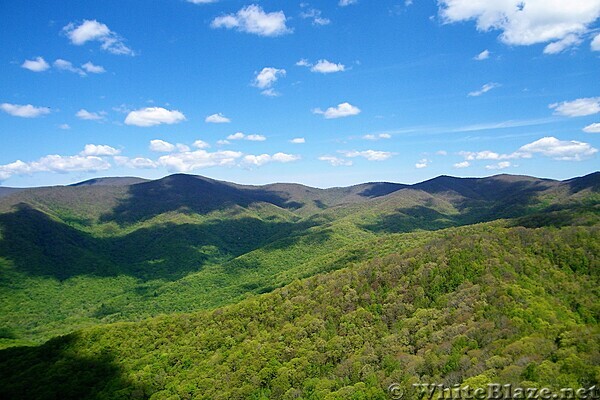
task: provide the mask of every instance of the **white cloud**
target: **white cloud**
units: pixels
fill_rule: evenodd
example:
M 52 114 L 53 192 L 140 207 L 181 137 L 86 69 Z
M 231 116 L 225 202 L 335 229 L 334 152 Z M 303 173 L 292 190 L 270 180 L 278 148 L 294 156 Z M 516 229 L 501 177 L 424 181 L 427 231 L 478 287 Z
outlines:
M 208 143 L 202 140 L 196 140 L 195 142 L 194 140 L 193 146 L 199 149 L 209 148 L 210 146 Z
M 205 122 L 210 123 L 214 123 L 218 124 L 223 123 L 229 123 L 232 121 L 228 118 L 226 117 L 221 113 L 217 113 L 219 114 L 214 114 L 210 115 L 205 118 Z
M 483 94 L 488 92 L 493 89 L 501 86 L 501 85 L 497 83 L 492 82 L 490 83 L 484 84 L 480 90 L 474 91 L 469 93 L 468 96 L 473 97 L 481 96 Z
M 322 17 L 322 13 L 321 10 L 320 10 L 312 8 L 307 10 L 300 13 L 300 17 L 304 19 L 312 19 L 312 21 L 313 25 L 317 25 L 322 26 L 327 25 L 331 23 L 331 20 L 327 18 Z
M 593 123 L 583 128 L 583 131 L 589 133 L 600 133 L 600 123 Z
M 286 74 L 286 70 L 270 67 L 264 67 L 260 72 L 256 73 L 256 76 L 253 85 L 258 88 L 262 89 L 266 89 L 272 87 L 275 82 L 281 77 L 284 77 Z
M 105 112 L 90 112 L 84 109 L 81 109 L 75 114 L 77 118 L 84 120 L 93 120 L 97 121 L 105 119 L 104 118 Z
M 189 2 L 195 4 L 208 4 L 217 2 L 219 0 L 186 0 Z
M 319 59 L 315 65 L 311 63 L 306 59 L 302 59 L 295 63 L 296 66 L 301 66 L 310 68 L 310 71 L 313 72 L 325 74 L 330 73 L 341 72 L 345 71 L 345 65 L 338 63 L 331 62 L 325 59 Z
M 482 61 L 488 59 L 491 53 L 487 49 L 483 51 L 476 56 L 473 58 L 478 61 Z
M 470 163 L 467 161 L 463 161 L 463 162 L 456 163 L 452 166 L 457 169 L 466 168 L 470 166 Z
M 74 45 L 82 45 L 90 41 L 99 41 L 101 44 L 101 48 L 113 54 L 122 55 L 134 55 L 134 52 L 124 44 L 124 39 L 114 32 L 109 29 L 107 25 L 101 23 L 95 20 L 84 20 L 81 24 L 77 25 L 75 23 L 71 23 L 64 27 L 63 31 Z
M 293 162 L 299 160 L 301 157 L 298 155 L 289 154 L 280 152 L 273 154 L 272 159 L 273 161 L 283 163 Z
M 3 103 L 0 105 L 0 109 L 5 112 L 13 116 L 25 118 L 34 118 L 42 116 L 50 113 L 51 112 L 50 108 L 44 107 L 36 107 L 30 104 L 24 105 L 20 105 L 7 103 Z
M 227 139 L 230 140 L 238 140 L 259 141 L 265 141 L 266 137 L 262 135 L 253 134 L 249 135 L 245 135 L 245 134 L 241 132 L 236 133 L 228 136 Z M 229 144 L 227 143 L 221 143 L 224 144 Z
M 440 14 L 446 23 L 475 20 L 478 31 L 501 30 L 500 40 L 509 45 L 530 45 L 539 43 L 558 42 L 562 41 L 570 35 L 574 35 L 579 38 L 589 32 L 590 25 L 600 17 L 600 0 L 572 0 L 568 1 L 552 0 L 492 0 L 484 1 L 462 0 L 439 0 Z M 552 50 L 574 42 L 570 39 L 549 49 Z
M 106 72 L 106 71 L 103 66 L 94 65 L 92 62 L 88 61 L 88 62 L 82 65 L 82 67 L 86 72 L 91 73 L 98 74 Z
M 511 162 L 507 161 L 501 161 L 501 162 L 491 165 L 486 165 L 485 168 L 489 170 L 499 170 L 507 168 L 512 166 Z
M 353 4 L 355 4 L 359 1 L 357 0 L 339 0 L 338 5 L 342 7 L 344 7 Z
M 462 156 L 467 160 L 471 161 L 476 160 L 501 160 L 521 158 L 527 158 L 522 154 L 517 152 L 510 154 L 501 154 L 487 150 L 483 151 L 477 152 L 472 152 L 462 151 L 458 154 Z
M 232 144 L 227 140 L 219 140 L 215 143 L 217 143 L 217 145 L 227 145 Z
M 564 51 L 565 50 L 577 45 L 581 43 L 581 38 L 577 35 L 573 34 L 569 34 L 562 39 L 558 41 L 553 42 L 547 45 L 544 49 L 544 54 L 556 54 Z
M 171 154 L 160 157 L 157 163 L 159 165 L 165 167 L 172 172 L 189 172 L 198 169 L 216 166 L 234 166 L 239 158 L 243 155 L 241 152 L 229 151 L 219 151 L 211 153 L 200 149 L 201 150 Z
M 237 133 L 229 135 L 227 138 L 229 140 L 240 140 L 244 139 L 246 135 L 245 134 L 241 132 L 237 132 Z
M 313 67 L 312 65 L 311 71 L 325 74 L 330 73 L 341 72 L 345 70 L 345 66 L 343 64 L 339 63 L 336 64 L 325 59 L 320 59 Z
M 449 153 L 448 152 L 444 150 L 440 150 L 435 153 L 436 155 L 445 156 Z
M 391 135 L 386 133 L 381 133 L 383 134 L 368 134 L 363 136 L 362 138 L 366 140 L 373 140 L 386 139 L 390 139 L 391 137 Z
M 590 45 L 592 51 L 600 51 L 600 34 L 597 34 L 592 41 Z
M 157 152 L 171 152 L 175 151 L 176 147 L 175 145 L 165 141 L 159 139 L 155 139 L 150 141 L 149 149 L 152 151 Z
M 236 14 L 228 14 L 215 18 L 211 23 L 211 28 L 218 28 L 235 29 L 241 32 L 252 33 L 260 36 L 273 37 L 293 32 L 286 25 L 286 17 L 283 11 L 266 13 L 259 5 L 250 5 L 241 9 Z
M 300 60 L 294 65 L 299 66 L 310 67 L 313 65 L 309 63 L 307 59 L 302 59 Z
M 317 108 L 313 110 L 313 113 L 323 115 L 327 119 L 332 119 L 351 116 L 359 114 L 361 111 L 358 107 L 354 106 L 347 102 L 345 102 L 340 104 L 336 107 L 329 107 L 327 110 L 323 111 Z
M 318 158 L 319 160 L 328 162 L 333 166 L 352 166 L 353 164 L 352 160 L 348 160 L 341 158 L 333 156 L 322 156 Z
M 86 156 L 114 156 L 119 155 L 121 151 L 110 146 L 105 145 L 86 144 L 83 151 L 79 155 Z
M 272 155 L 267 154 L 255 155 L 247 155 L 243 157 L 242 161 L 242 165 L 253 166 L 260 166 L 270 162 L 275 162 L 286 163 L 296 161 L 300 159 L 301 156 L 284 153 L 279 152 Z
M 74 67 L 72 63 L 66 60 L 60 59 L 58 59 L 54 61 L 53 66 L 57 69 L 64 71 L 66 71 L 78 74 L 81 76 L 85 76 L 87 74 L 82 69 L 75 67 Z
M 40 172 L 53 172 L 57 173 L 78 172 L 92 172 L 109 169 L 112 166 L 107 161 L 97 156 L 89 156 L 79 155 L 71 156 L 49 155 L 39 159 L 38 161 L 29 162 L 25 162 L 18 160 L 10 164 L 0 165 L 0 179 L 7 179 L 14 175 L 28 175 Z
M 429 160 L 425 158 L 420 160 L 414 166 L 418 169 L 422 169 L 427 167 L 430 161 L 431 160 Z
M 277 92 L 275 89 L 271 88 L 270 88 L 262 91 L 261 90 L 261 95 L 263 95 L 269 97 L 277 97 L 281 95 L 281 93 Z
M 175 124 L 186 120 L 184 114 L 176 110 L 171 111 L 160 107 L 149 107 L 129 112 L 124 122 L 127 125 L 133 125 L 143 127 L 148 127 L 163 124 Z
M 251 141 L 265 141 L 266 139 L 266 137 L 262 135 L 252 134 L 253 135 L 248 135 L 246 136 L 246 140 Z
M 136 169 L 145 169 L 156 168 L 157 164 L 152 160 L 145 158 L 141 157 L 131 158 L 123 156 L 115 156 L 113 159 L 117 165 L 129 168 Z
M 383 161 L 388 159 L 394 155 L 390 152 L 370 150 L 365 151 L 338 151 L 346 157 L 351 158 L 358 157 L 362 157 L 370 161 Z
M 58 126 L 60 130 L 61 129 L 63 130 L 67 130 L 71 129 L 71 126 L 69 124 L 63 123 Z
M 582 98 L 571 101 L 565 101 L 561 103 L 554 103 L 549 105 L 549 108 L 554 109 L 555 114 L 564 116 L 573 117 L 585 116 L 600 113 L 600 97 L 596 97 L 594 98 Z
M 21 66 L 21 67 L 29 70 L 35 72 L 42 72 L 50 68 L 50 65 L 41 57 L 36 57 L 36 59 L 34 60 L 25 60 Z
M 296 144 L 304 144 L 306 142 L 305 139 L 306 138 L 294 138 L 290 140 L 291 143 Z
M 545 137 L 523 146 L 519 149 L 518 153 L 540 154 L 556 160 L 579 161 L 592 156 L 599 151 L 590 145 L 591 144 L 577 141 L 563 141 L 553 137 Z

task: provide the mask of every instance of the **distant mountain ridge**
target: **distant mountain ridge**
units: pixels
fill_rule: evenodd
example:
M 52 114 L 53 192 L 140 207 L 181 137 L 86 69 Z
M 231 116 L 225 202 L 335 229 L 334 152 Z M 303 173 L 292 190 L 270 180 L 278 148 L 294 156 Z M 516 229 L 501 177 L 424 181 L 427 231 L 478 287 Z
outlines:
M 372 258 L 371 246 L 379 246 L 378 240 L 394 236 L 393 246 L 402 246 L 404 234 L 409 234 L 415 244 L 439 230 L 482 223 L 527 227 L 591 226 L 600 222 L 600 172 L 562 181 L 501 174 L 485 178 L 459 178 L 443 176 L 412 185 L 384 182 L 374 182 L 345 187 L 319 189 L 298 184 L 280 183 L 259 186 L 243 185 L 193 175 L 177 174 L 154 180 L 125 177 L 93 179 L 73 185 L 9 190 L 0 199 L 0 299 L 0 326 L 9 326 L 8 340 L 41 340 L 84 326 L 117 321 L 132 321 L 162 313 L 209 309 L 234 302 L 247 295 L 269 292 L 294 280 L 342 268 Z M 64 303 L 64 296 L 79 300 Z

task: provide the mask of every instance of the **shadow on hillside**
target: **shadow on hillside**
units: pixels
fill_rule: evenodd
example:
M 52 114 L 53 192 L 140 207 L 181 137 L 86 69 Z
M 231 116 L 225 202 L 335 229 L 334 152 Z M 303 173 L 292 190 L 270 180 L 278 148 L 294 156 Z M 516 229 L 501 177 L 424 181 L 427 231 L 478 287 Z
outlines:
M 203 265 L 212 262 L 223 262 L 260 247 L 270 242 L 270 238 L 292 229 L 293 223 L 266 221 L 253 218 L 237 218 L 201 224 L 179 224 L 169 223 L 140 229 L 121 237 L 98 238 L 55 220 L 26 204 L 19 204 L 14 212 L 0 215 L 0 255 L 11 261 L 17 270 L 31 275 L 50 276 L 63 280 L 79 275 L 113 276 L 128 275 L 144 280 L 157 279 L 177 280 L 191 272 L 200 270 Z
M 267 202 L 286 209 L 294 210 L 303 207 L 303 203 L 295 202 L 278 194 L 257 188 L 244 188 L 198 176 L 175 174 L 162 179 L 133 185 L 129 187 L 129 196 L 109 213 L 102 216 L 101 221 L 114 221 L 120 224 L 125 224 L 142 221 L 167 212 L 173 211 L 206 214 L 213 211 L 223 210 L 236 206 L 247 207 L 254 203 L 261 202 Z
M 105 349 L 100 355 L 84 356 L 78 354 L 70 349 L 76 340 L 76 333 L 53 339 L 39 347 L 18 347 L 5 349 L 0 351 L 0 398 L 7 399 L 25 399 L 52 400 L 61 399 L 68 400 L 96 398 L 98 394 L 106 388 L 110 388 L 110 393 L 119 393 L 122 398 L 142 399 L 148 397 L 150 390 L 133 383 L 123 376 L 121 369 L 115 361 L 113 355 Z

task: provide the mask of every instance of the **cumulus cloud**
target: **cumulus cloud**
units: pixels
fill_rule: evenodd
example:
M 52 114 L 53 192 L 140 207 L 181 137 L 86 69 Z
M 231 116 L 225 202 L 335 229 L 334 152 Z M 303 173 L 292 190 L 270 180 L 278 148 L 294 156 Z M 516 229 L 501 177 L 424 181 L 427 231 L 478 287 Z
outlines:
M 489 170 L 499 170 L 507 168 L 512 166 L 511 162 L 509 161 L 501 161 L 496 164 L 490 165 L 486 165 L 485 168 Z
M 350 160 L 344 159 L 339 157 L 331 156 L 322 156 L 318 158 L 318 159 L 322 161 L 325 161 L 336 167 L 339 166 L 352 166 L 353 164 L 354 163 Z
M 474 160 L 501 160 L 521 158 L 526 158 L 524 154 L 516 152 L 509 154 L 502 154 L 494 152 L 488 150 L 484 150 L 486 151 L 474 152 L 462 151 L 458 153 L 465 158 L 465 160 L 473 161 Z
M 69 61 L 62 59 L 58 59 L 54 61 L 53 66 L 57 69 L 62 71 L 66 71 L 78 74 L 81 76 L 85 76 L 87 74 L 81 69 L 76 67 Z
M 69 124 L 63 123 L 58 126 L 60 130 L 61 129 L 63 130 L 67 130 L 71 129 L 71 126 Z
M 41 57 L 36 57 L 36 59 L 32 60 L 25 60 L 21 66 L 21 67 L 29 70 L 35 72 L 42 72 L 50 68 L 50 65 Z
M 193 147 L 195 147 L 199 149 L 209 148 L 210 146 L 208 143 L 202 140 L 197 140 L 193 142 Z
M 586 116 L 600 113 L 600 97 L 595 97 L 593 98 L 582 98 L 571 101 L 566 101 L 559 103 L 554 103 L 549 105 L 549 108 L 554 109 L 554 113 L 557 115 L 572 117 Z
M 101 66 L 95 65 L 91 62 L 89 61 L 81 66 L 88 73 L 98 74 L 106 72 L 106 70 Z
M 473 152 L 463 151 L 458 154 L 463 156 L 465 161 L 484 160 L 506 161 L 510 160 L 531 158 L 538 154 L 555 160 L 570 161 L 580 161 L 589 158 L 599 151 L 587 143 L 573 140 L 569 141 L 560 140 L 554 137 L 544 137 L 540 139 L 522 146 L 517 150 L 512 153 L 507 154 L 503 154 L 487 150 L 485 151 Z M 498 163 L 497 165 L 507 165 Z
M 279 152 L 272 155 L 267 154 L 255 155 L 247 155 L 243 157 L 242 161 L 242 165 L 249 166 L 261 166 L 268 163 L 273 162 L 286 163 L 296 161 L 300 159 L 300 156 L 296 155 Z
M 370 161 L 383 161 L 388 159 L 393 156 L 393 153 L 384 151 L 367 150 L 365 151 L 357 151 L 351 150 L 353 151 L 339 151 L 339 153 L 344 155 L 345 157 L 349 158 L 362 157 Z
M 358 107 L 354 106 L 347 102 L 345 102 L 340 104 L 336 107 L 330 107 L 324 111 L 318 108 L 313 110 L 313 113 L 323 115 L 327 119 L 332 119 L 351 116 L 359 114 L 361 111 Z
M 539 154 L 556 160 L 575 161 L 580 161 L 589 158 L 599 151 L 587 143 L 573 140 L 569 141 L 563 141 L 553 137 L 545 137 L 523 146 L 519 150 L 520 153 L 531 154 Z
M 476 91 L 472 91 L 467 95 L 471 97 L 476 97 L 480 96 L 485 93 L 489 92 L 491 90 L 501 86 L 500 84 L 491 82 L 483 85 L 482 88 Z
M 127 125 L 133 125 L 143 127 L 148 127 L 163 124 L 175 124 L 186 120 L 184 114 L 176 110 L 169 110 L 159 107 L 149 107 L 129 112 L 124 122 Z
M 338 5 L 342 7 L 344 7 L 353 4 L 355 4 L 359 1 L 357 0 L 339 0 Z
M 115 156 L 113 159 L 118 166 L 135 169 L 145 169 L 156 168 L 157 164 L 153 160 L 146 158 L 141 157 L 131 158 L 123 156 Z
M 51 112 L 50 108 L 46 107 L 36 107 L 30 104 L 24 105 L 13 104 L 7 103 L 0 104 L 0 109 L 10 115 L 18 117 L 27 118 L 36 118 L 50 113 Z
M 111 167 L 110 163 L 102 158 L 97 156 L 78 155 L 72 156 L 49 155 L 32 162 L 25 162 L 18 160 L 10 164 L 0 165 L 0 180 L 4 180 L 16 175 L 28 175 L 40 172 L 53 172 L 57 173 L 78 172 L 94 172 L 102 170 L 106 170 Z
M 589 133 L 600 133 L 600 123 L 593 123 L 583 128 L 583 131 Z
M 286 74 L 286 70 L 272 67 L 265 67 L 259 72 L 257 72 L 255 78 L 252 85 L 262 90 L 261 94 L 268 96 L 278 96 L 279 94 L 274 90 L 273 85 L 277 82 L 280 77 L 284 77 Z
M 81 109 L 75 114 L 77 118 L 84 120 L 93 120 L 97 121 L 102 120 L 105 118 L 105 112 L 90 112 L 84 109 Z
M 390 139 L 391 137 L 391 135 L 386 133 L 383 133 L 379 134 L 369 134 L 362 136 L 363 139 L 368 140 L 374 140 L 372 141 L 383 139 Z
M 109 29 L 108 26 L 95 20 L 85 20 L 80 24 L 70 23 L 63 28 L 63 31 L 70 40 L 72 44 L 79 46 L 91 41 L 97 41 L 101 43 L 101 48 L 113 54 L 122 55 L 134 55 L 134 52 L 130 48 L 125 45 L 124 39 L 114 32 Z
M 175 145 L 165 141 L 159 139 L 155 139 L 150 141 L 149 149 L 152 151 L 157 152 L 171 152 L 175 151 L 176 147 Z
M 590 45 L 592 51 L 600 51 L 600 34 L 597 34 L 593 39 Z
M 311 72 L 321 73 L 323 74 L 339 72 L 343 72 L 346 68 L 344 64 L 331 62 L 325 59 L 318 60 L 316 64 L 312 64 L 306 59 L 302 59 L 296 62 L 296 66 L 301 66 L 309 68 Z
M 490 55 L 489 49 L 488 51 L 487 49 L 483 51 L 473 58 L 478 61 L 482 61 L 488 59 Z
M 210 123 L 214 123 L 218 124 L 223 123 L 229 123 L 232 121 L 228 118 L 226 117 L 221 113 L 217 113 L 219 114 L 214 114 L 210 115 L 205 118 L 205 122 Z
M 158 159 L 157 164 L 166 168 L 171 172 L 188 172 L 199 169 L 216 166 L 234 166 L 239 158 L 243 155 L 241 152 L 231 151 L 222 151 L 210 152 L 200 149 L 200 150 L 177 153 L 162 156 Z
M 258 141 L 265 141 L 266 137 L 262 135 L 255 134 L 247 135 L 241 132 L 237 132 L 237 133 L 229 135 L 227 138 L 229 140 L 239 140 Z M 229 143 L 225 143 L 223 144 L 227 144 Z
M 572 37 L 581 38 L 590 30 L 590 25 L 600 17 L 600 2 L 596 0 L 580 0 L 560 1 L 534 0 L 492 0 L 475 2 L 471 0 L 439 0 L 440 14 L 445 23 L 473 20 L 476 22 L 477 29 L 484 32 L 492 30 L 498 30 L 502 32 L 500 36 L 501 41 L 509 45 L 529 45 L 552 42 L 557 44 L 549 48 L 547 52 L 565 49 L 577 43 Z
M 215 18 L 211 23 L 211 28 L 218 28 L 235 29 L 241 32 L 249 33 L 267 37 L 274 37 L 290 33 L 293 31 L 286 26 L 286 17 L 283 11 L 271 12 L 266 12 L 258 5 L 250 5 L 240 9 L 236 14 L 228 14 Z
M 322 11 L 317 9 L 311 8 L 310 8 L 300 13 L 300 17 L 304 19 L 311 19 L 313 25 L 322 26 L 327 25 L 331 23 L 331 20 L 327 18 L 322 17 Z M 303 4 L 300 5 L 303 6 Z
M 304 144 L 306 142 L 305 139 L 306 138 L 294 138 L 290 140 L 291 143 L 296 144 Z
M 121 151 L 110 146 L 105 145 L 86 144 L 83 151 L 79 155 L 86 156 L 114 156 L 119 155 Z
M 470 166 L 470 162 L 468 161 L 464 161 L 462 162 L 456 163 L 452 166 L 455 168 L 459 169 L 466 168 Z
M 420 169 L 426 168 L 430 162 L 431 161 L 425 158 L 420 160 L 415 164 L 415 168 Z
M 548 44 L 544 49 L 544 54 L 556 54 L 564 51 L 577 45 L 581 43 L 582 39 L 577 35 L 571 34 L 558 41 Z

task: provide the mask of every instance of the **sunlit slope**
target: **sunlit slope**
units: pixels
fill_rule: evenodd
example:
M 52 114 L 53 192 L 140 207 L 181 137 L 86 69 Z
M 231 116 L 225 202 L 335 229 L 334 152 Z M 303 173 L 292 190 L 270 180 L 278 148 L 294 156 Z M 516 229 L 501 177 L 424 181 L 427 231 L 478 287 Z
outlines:
M 269 293 L 209 312 L 166 316 L 141 322 L 94 327 L 53 340 L 41 347 L 8 349 L 0 352 L 0 394 L 5 397 L 64 398 L 177 398 L 235 399 L 262 398 L 387 398 L 386 388 L 394 381 L 406 389 L 416 382 L 461 383 L 477 387 L 490 382 L 511 383 L 525 387 L 589 387 L 600 382 L 599 349 L 600 321 L 599 276 L 600 249 L 598 225 L 539 228 L 505 227 L 496 222 L 423 234 L 431 236 L 415 246 L 397 247 L 395 243 L 408 235 L 390 235 L 379 239 L 380 256 L 369 245 L 370 260 L 353 263 L 347 268 L 293 283 Z

